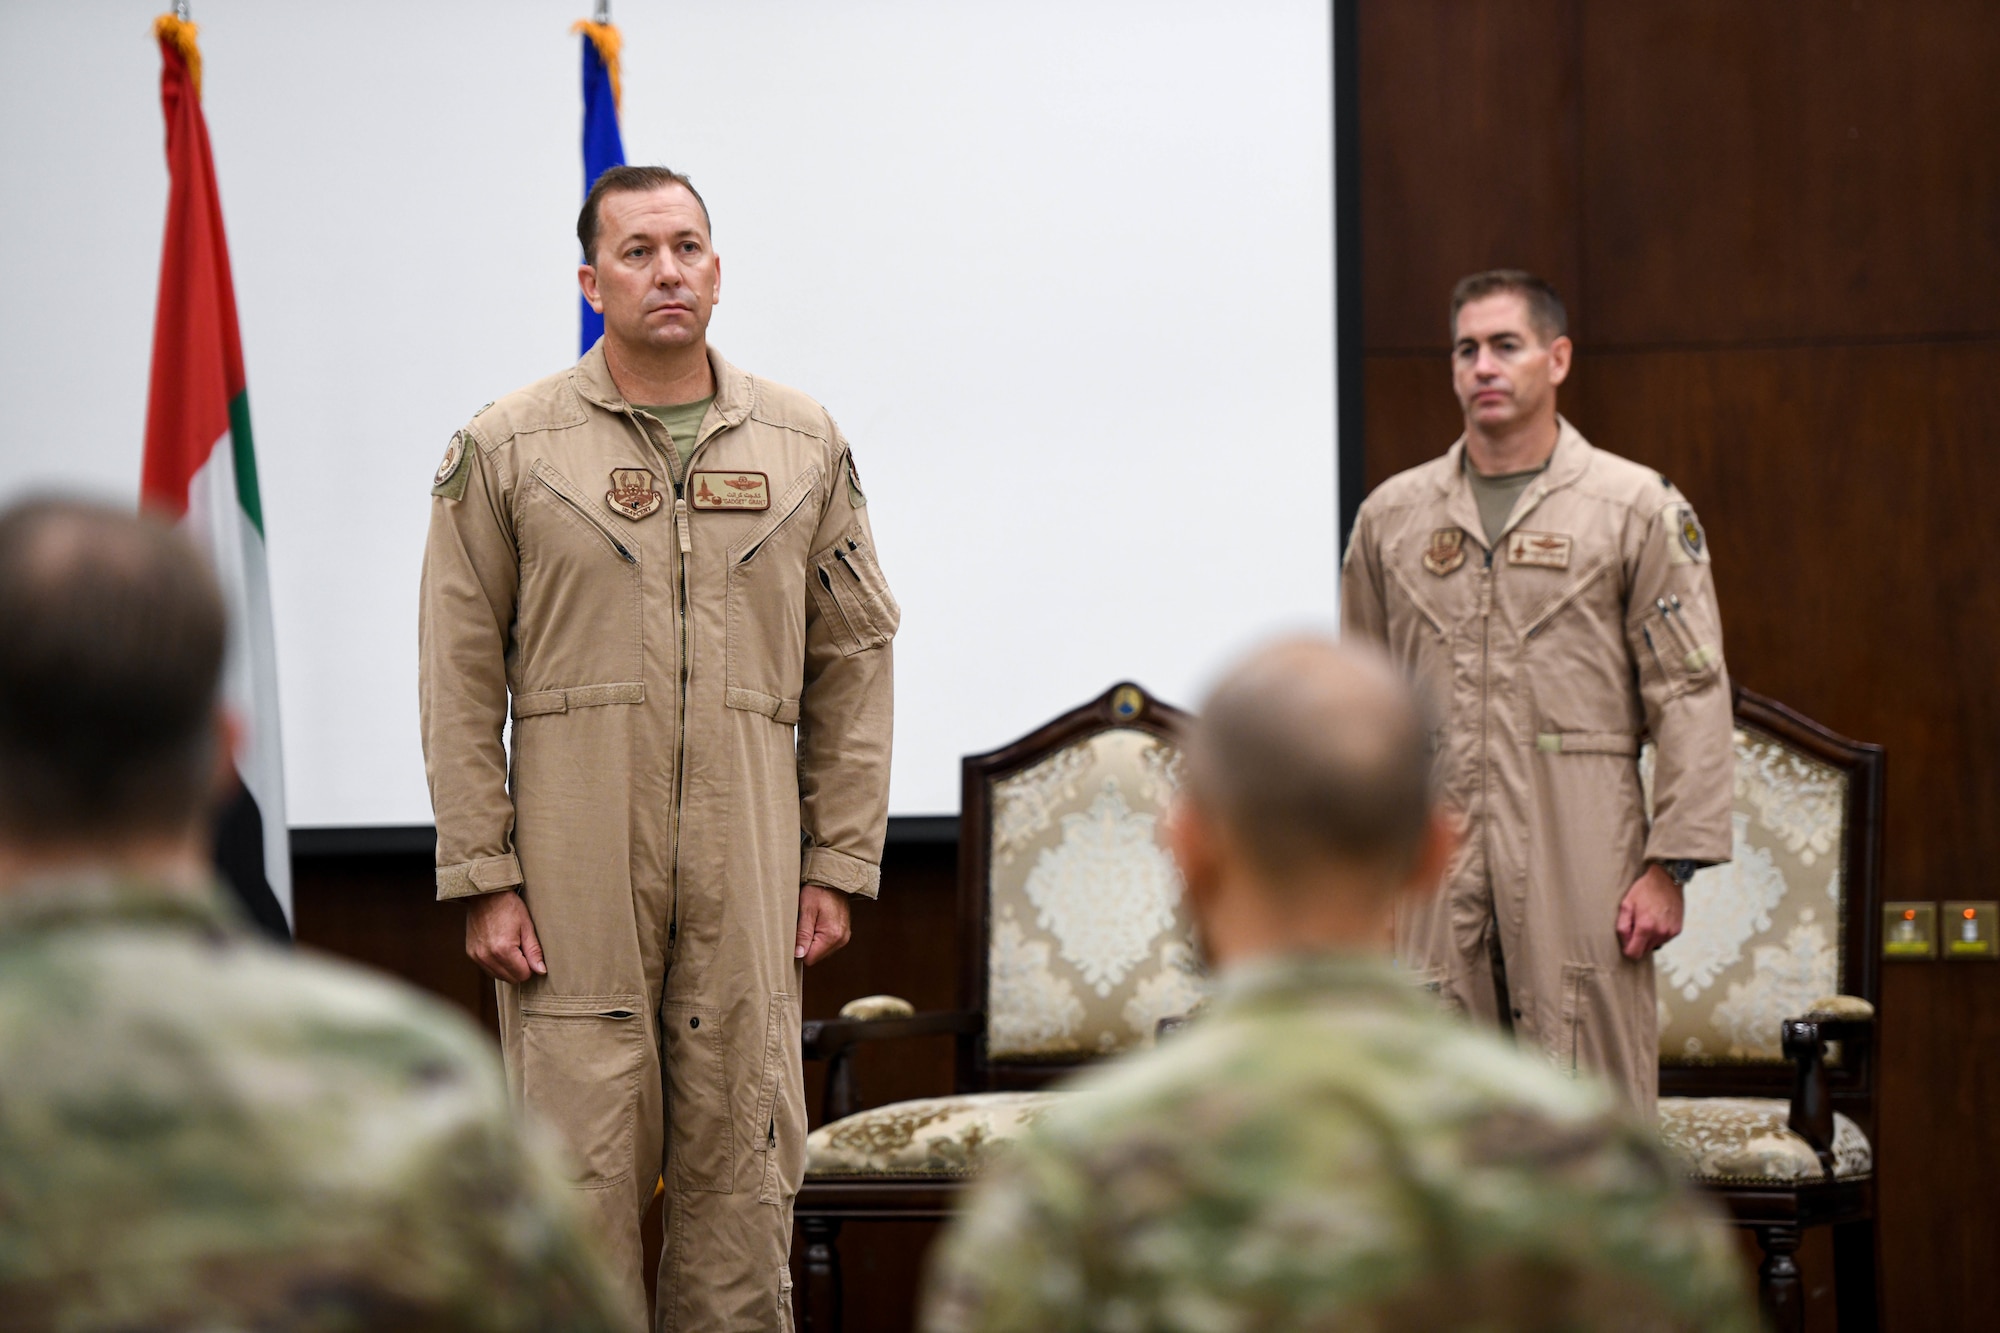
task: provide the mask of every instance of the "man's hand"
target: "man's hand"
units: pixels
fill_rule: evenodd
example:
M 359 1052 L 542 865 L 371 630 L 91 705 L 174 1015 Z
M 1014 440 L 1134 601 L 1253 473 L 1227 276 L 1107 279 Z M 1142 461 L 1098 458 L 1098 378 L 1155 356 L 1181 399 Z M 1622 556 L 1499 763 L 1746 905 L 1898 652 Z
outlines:
M 850 913 L 847 894 L 808 882 L 800 890 L 796 938 L 795 959 L 803 959 L 809 967 L 844 946 L 850 938 Z
M 466 949 L 468 956 L 493 978 L 518 984 L 527 981 L 533 975 L 544 975 L 547 970 L 529 910 L 520 895 L 510 889 L 474 897 L 468 904 L 466 916 Z
M 1617 930 L 1623 953 L 1629 959 L 1637 960 L 1677 937 L 1682 931 L 1684 900 L 1683 891 L 1658 863 L 1651 863 L 1645 872 L 1628 890 L 1621 902 L 1617 920 Z

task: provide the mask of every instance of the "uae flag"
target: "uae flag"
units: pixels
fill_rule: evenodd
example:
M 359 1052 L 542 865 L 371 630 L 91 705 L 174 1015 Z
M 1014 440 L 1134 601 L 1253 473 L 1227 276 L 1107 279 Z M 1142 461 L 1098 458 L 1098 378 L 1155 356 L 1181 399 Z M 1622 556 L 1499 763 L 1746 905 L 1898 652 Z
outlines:
M 211 558 L 230 614 L 223 698 L 248 731 L 236 761 L 242 790 L 223 814 L 217 830 L 217 865 L 259 924 L 274 934 L 288 934 L 291 915 L 291 875 L 282 776 L 274 644 L 263 524 L 232 281 L 207 131 L 200 105 L 201 64 L 193 25 L 166 14 L 154 25 L 163 57 L 162 90 L 170 189 L 153 350 L 142 481 L 142 504 L 173 518 Z

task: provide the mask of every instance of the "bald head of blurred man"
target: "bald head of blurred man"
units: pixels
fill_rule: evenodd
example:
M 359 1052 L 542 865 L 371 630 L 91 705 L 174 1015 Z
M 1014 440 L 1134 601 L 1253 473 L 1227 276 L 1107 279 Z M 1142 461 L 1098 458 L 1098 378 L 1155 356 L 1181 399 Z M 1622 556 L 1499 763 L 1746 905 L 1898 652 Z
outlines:
M 1186 779 L 1166 835 L 1185 882 L 1187 900 L 1210 963 L 1218 967 L 1271 954 L 1389 950 L 1397 898 L 1435 889 L 1458 843 L 1457 822 L 1433 797 L 1430 718 L 1422 700 L 1379 655 L 1310 636 L 1281 640 L 1256 651 L 1227 673 L 1206 700 L 1185 749 Z

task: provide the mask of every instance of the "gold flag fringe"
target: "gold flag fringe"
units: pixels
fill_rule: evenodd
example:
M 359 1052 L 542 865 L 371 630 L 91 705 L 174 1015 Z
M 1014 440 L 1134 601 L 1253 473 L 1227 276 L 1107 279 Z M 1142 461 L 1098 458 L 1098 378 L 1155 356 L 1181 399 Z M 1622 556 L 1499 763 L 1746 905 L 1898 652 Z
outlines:
M 582 33 L 591 40 L 608 72 L 614 95 L 614 104 L 622 111 L 622 90 L 620 64 L 621 35 L 616 25 L 579 19 L 570 30 L 572 34 Z
M 197 44 L 198 26 L 190 21 L 184 21 L 170 12 L 157 17 L 154 24 L 154 35 L 160 40 L 170 42 L 182 57 L 188 69 L 197 99 L 201 97 L 202 75 L 201 55 Z

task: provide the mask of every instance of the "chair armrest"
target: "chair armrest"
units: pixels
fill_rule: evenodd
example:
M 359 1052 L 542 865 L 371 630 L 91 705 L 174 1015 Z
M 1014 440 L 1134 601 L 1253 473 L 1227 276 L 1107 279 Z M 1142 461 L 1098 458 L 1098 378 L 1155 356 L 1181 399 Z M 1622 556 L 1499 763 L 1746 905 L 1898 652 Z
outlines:
M 860 1097 L 855 1084 L 851 1054 L 853 1046 L 863 1042 L 940 1035 L 975 1036 L 984 1030 L 984 1014 L 977 1011 L 936 1011 L 906 1016 L 873 1018 L 843 1018 L 808 1020 L 802 1026 L 802 1058 L 828 1061 L 822 1104 L 822 1123 L 831 1123 L 860 1110 Z
M 1784 1055 L 1795 1063 L 1795 1076 L 1787 1126 L 1804 1138 L 1814 1151 L 1829 1179 L 1834 1172 L 1834 1119 L 1825 1066 L 1826 1045 L 1830 1042 L 1866 1042 L 1872 1039 L 1874 1024 L 1873 1006 L 1855 997 L 1838 996 L 1818 1002 L 1805 1017 L 1784 1020 L 1781 1027 L 1781 1045 Z
M 859 1042 L 949 1034 L 975 1034 L 983 1029 L 983 1014 L 976 1011 L 933 1011 L 906 1017 L 876 1018 L 843 1018 L 808 1020 L 802 1026 L 802 1051 L 804 1059 L 832 1059 Z

